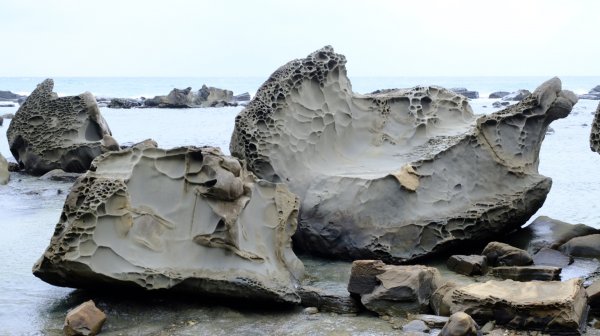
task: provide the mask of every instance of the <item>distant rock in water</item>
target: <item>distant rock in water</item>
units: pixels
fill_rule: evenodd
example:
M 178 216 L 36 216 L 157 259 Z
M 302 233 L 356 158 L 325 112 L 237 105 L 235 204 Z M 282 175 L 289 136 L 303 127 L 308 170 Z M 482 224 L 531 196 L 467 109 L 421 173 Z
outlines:
M 479 93 L 476 91 L 472 91 L 468 90 L 465 88 L 451 88 L 450 91 L 461 95 L 470 99 L 475 99 L 479 98 Z
M 174 89 L 166 96 L 158 96 L 144 101 L 144 107 L 169 108 L 182 108 L 205 107 L 213 107 L 236 106 L 237 104 L 232 91 L 211 87 L 203 85 L 201 89 L 196 92 L 192 91 L 191 87 L 184 89 Z
M 14 107 L 17 105 L 9 103 L 1 104 L 0 102 L 0 107 Z
M 591 150 L 595 152 L 600 153 L 600 104 L 599 104 L 596 110 L 594 118 L 591 129 L 590 138 L 590 146 Z
M 108 104 L 107 105 L 108 108 L 119 109 L 129 109 L 137 107 L 141 107 L 143 104 L 142 100 L 127 98 L 112 98 Z
M 498 91 L 491 93 L 489 96 L 489 98 L 502 98 L 510 94 L 510 92 L 502 91 Z
M 16 113 L 7 131 L 7 137 L 11 152 L 21 167 L 30 174 L 41 175 L 53 169 L 61 169 L 67 172 L 85 172 L 90 166 L 92 160 L 102 153 L 119 148 L 97 106 L 94 96 L 88 92 L 75 96 L 59 97 L 52 91 L 54 83 L 52 79 L 48 79 L 38 85 Z
M 244 93 L 239 95 L 237 95 L 233 97 L 234 101 L 239 102 L 246 102 L 251 100 L 251 95 L 247 92 Z
M 94 160 L 94 167 L 75 182 L 68 195 L 49 247 L 33 268 L 34 275 L 53 285 L 80 288 L 110 288 L 160 290 L 251 300 L 265 300 L 292 303 L 301 302 L 295 287 L 303 275 L 303 265 L 291 249 L 291 235 L 296 231 L 298 200 L 284 185 L 259 180 L 236 159 L 222 154 L 217 147 L 186 147 L 164 150 L 140 145 L 123 151 L 106 153 Z
M 579 96 L 580 99 L 599 100 L 600 100 L 600 84 L 592 89 L 586 94 L 583 94 Z
M 502 98 L 503 101 L 521 101 L 531 94 L 532 93 L 528 90 L 523 89 L 512 93 L 508 94 L 503 97 Z
M 9 172 L 9 166 L 8 162 L 4 156 L 3 157 L 1 153 L 0 156 L 0 185 L 6 185 L 8 182 L 10 177 Z
M 27 97 L 27 96 L 17 94 L 13 93 L 10 91 L 4 91 L 0 90 L 0 101 L 6 101 L 19 102 L 20 99 L 23 99 Z
M 345 71 L 346 58 L 328 46 L 300 59 L 294 60 L 281 67 L 260 87 L 252 101 L 236 118 L 230 146 L 231 154 L 247 162 L 249 168 L 260 177 L 275 182 L 284 181 L 301 199 L 299 226 L 294 239 L 295 246 L 308 252 L 343 259 L 379 259 L 389 263 L 404 262 L 444 250 L 452 245 L 492 238 L 520 227 L 541 207 L 551 186 L 551 179 L 538 174 L 539 150 L 548 126 L 553 120 L 567 117 L 578 98 L 572 93 L 561 89 L 561 82 L 557 77 L 547 81 L 521 102 L 493 114 L 476 117 L 465 97 L 436 86 L 389 90 L 374 94 L 354 94 Z

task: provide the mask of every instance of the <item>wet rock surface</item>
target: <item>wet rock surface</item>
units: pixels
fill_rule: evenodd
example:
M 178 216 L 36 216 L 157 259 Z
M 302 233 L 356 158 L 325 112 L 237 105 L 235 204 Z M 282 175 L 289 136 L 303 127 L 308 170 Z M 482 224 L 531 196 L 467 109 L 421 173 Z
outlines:
M 92 160 L 103 153 L 118 149 L 118 144 L 112 136 L 109 127 L 100 113 L 94 97 L 88 92 L 77 96 L 59 97 L 52 91 L 54 83 L 52 79 L 48 79 L 38 85 L 16 113 L 8 128 L 7 135 L 10 150 L 19 164 L 27 172 L 34 175 L 41 175 L 53 169 L 61 169 L 67 172 L 85 172 L 90 166 Z
M 441 278 L 437 269 L 421 265 L 403 266 L 386 265 L 380 261 L 360 260 L 352 263 L 352 270 L 347 290 L 352 294 L 359 295 L 362 303 L 366 308 L 381 315 L 404 315 L 408 313 L 421 313 L 429 311 L 429 299 L 441 282 Z
M 230 147 L 231 154 L 247 161 L 249 168 L 260 177 L 272 181 L 283 181 L 300 197 L 302 204 L 295 246 L 315 254 L 346 259 L 380 259 L 390 263 L 398 263 L 429 255 L 461 242 L 486 239 L 519 227 L 541 206 L 550 187 L 550 180 L 537 173 L 539 148 L 549 122 L 567 116 L 577 98 L 561 88 L 560 80 L 555 78 L 545 83 L 523 101 L 500 112 L 476 118 L 465 98 L 440 87 L 420 87 L 404 90 L 383 90 L 378 94 L 361 95 L 352 93 L 345 66 L 346 58 L 327 46 L 305 58 L 292 61 L 277 70 L 261 87 L 252 101 L 237 117 Z
M 535 265 L 544 266 L 552 266 L 562 268 L 567 266 L 573 263 L 573 258 L 569 256 L 564 254 L 559 251 L 547 248 L 543 248 L 533 256 L 533 261 Z
M 482 250 L 482 255 L 486 256 L 489 266 L 523 266 L 532 264 L 533 261 L 528 252 L 504 243 L 496 242 L 491 242 Z
M 566 254 L 574 257 L 595 258 L 600 258 L 600 234 L 591 234 L 593 235 L 582 236 L 573 238 L 568 241 L 564 244 L 560 246 L 559 250 Z
M 539 281 L 523 282 L 516 282 L 511 280 L 497 281 L 493 280 L 482 283 L 476 283 L 469 285 L 445 288 L 445 292 L 438 296 L 442 299 L 437 301 L 440 309 L 451 313 L 464 312 L 472 316 L 475 321 L 483 323 L 494 320 L 496 324 L 516 329 L 532 331 L 537 330 L 553 333 L 561 332 L 570 333 L 579 333 L 583 331 L 588 311 L 586 294 L 581 279 L 574 279 L 563 282 L 553 281 L 543 282 Z
M 301 299 L 301 304 L 306 307 L 316 307 L 319 311 L 328 312 L 332 312 L 340 314 L 346 314 L 357 313 L 362 309 L 359 301 L 348 294 L 344 295 L 341 295 L 334 292 L 329 292 L 320 288 L 311 286 L 303 286 L 298 289 L 298 293 Z
M 291 250 L 291 236 L 296 229 L 297 199 L 284 185 L 258 180 L 244 168 L 238 160 L 224 155 L 216 148 L 183 147 L 170 150 L 142 147 L 104 154 L 95 161 L 92 170 L 77 180 L 68 195 L 49 247 L 34 267 L 34 275 L 53 285 L 80 288 L 104 288 L 161 290 L 211 296 L 295 303 L 301 302 L 295 288 L 303 273 L 303 265 Z
M 548 266 L 537 266 L 506 266 L 494 267 L 490 269 L 490 274 L 501 279 L 508 279 L 518 281 L 532 281 L 536 280 L 541 281 L 553 281 L 560 280 L 560 274 L 562 269 L 558 267 Z

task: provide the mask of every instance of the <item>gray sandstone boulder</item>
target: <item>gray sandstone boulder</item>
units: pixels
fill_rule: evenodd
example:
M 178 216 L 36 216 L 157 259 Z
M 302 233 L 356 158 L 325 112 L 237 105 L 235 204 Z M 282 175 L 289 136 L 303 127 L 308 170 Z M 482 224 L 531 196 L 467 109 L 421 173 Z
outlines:
M 453 271 L 457 273 L 469 276 L 476 275 L 484 275 L 487 271 L 487 259 L 485 256 L 477 255 L 453 255 L 448 259 L 446 264 L 449 270 Z
M 506 95 L 501 99 L 504 101 L 520 101 L 524 99 L 531 94 L 530 90 L 522 89 L 517 91 Z
M 582 279 L 573 279 L 564 282 L 556 281 L 543 281 L 517 282 L 510 280 L 497 281 L 491 280 L 484 283 L 477 283 L 451 288 L 445 292 L 439 305 L 442 306 L 441 310 L 452 313 L 464 312 L 472 316 L 475 321 L 482 323 L 495 320 L 496 324 L 519 330 L 540 330 L 546 333 L 555 334 L 559 332 L 577 334 L 581 333 L 584 329 L 588 311 L 586 292 L 582 285 Z
M 291 250 L 291 236 L 296 228 L 298 201 L 285 185 L 259 180 L 236 159 L 222 154 L 218 148 L 204 147 L 184 147 L 166 150 L 142 146 L 137 146 L 126 150 L 104 154 L 96 159 L 91 170 L 76 181 L 67 197 L 61 216 L 47 250 L 33 268 L 34 275 L 53 285 L 80 288 L 136 288 L 150 291 L 162 290 L 212 296 L 300 303 L 300 298 L 295 288 L 303 274 L 303 265 Z
M 367 309 L 382 315 L 405 315 L 409 313 L 423 313 L 429 311 L 429 300 L 431 296 L 441 283 L 441 277 L 438 270 L 434 268 L 420 265 L 402 266 L 386 265 L 380 261 L 368 260 L 359 260 L 353 262 L 348 288 L 350 294 L 359 295 L 362 303 Z
M 346 58 L 326 46 L 305 58 L 292 61 L 278 69 L 260 88 L 248 106 L 237 116 L 230 146 L 232 155 L 248 161 L 248 167 L 260 177 L 275 182 L 283 180 L 302 201 L 295 247 L 317 254 L 344 259 L 379 259 L 391 263 L 400 263 L 441 251 L 457 244 L 488 239 L 518 228 L 542 205 L 551 185 L 551 180 L 537 173 L 539 148 L 550 122 L 568 115 L 577 98 L 567 91 L 562 91 L 559 78 L 550 79 L 523 101 L 504 110 L 477 118 L 464 97 L 439 87 L 418 87 L 411 89 L 382 90 L 378 93 L 363 95 L 353 93 L 345 68 Z
M 591 150 L 595 152 L 600 153 L 600 102 L 595 113 L 594 118 L 591 129 L 590 138 L 590 146 Z
M 0 185 L 6 185 L 8 182 L 10 178 L 9 169 L 9 164 L 2 154 L 0 154 Z
M 483 249 L 482 255 L 486 256 L 489 266 L 523 266 L 532 264 L 533 262 L 532 258 L 527 251 L 520 249 L 504 243 L 496 242 L 491 242 Z
M 118 150 L 118 144 L 112 136 L 109 127 L 100 113 L 94 96 L 88 92 L 77 96 L 59 97 L 52 91 L 54 84 L 52 79 L 47 79 L 36 88 L 18 110 L 10 124 L 7 133 L 8 142 L 13 155 L 21 167 L 27 172 L 34 175 L 41 175 L 53 169 L 61 169 L 67 172 L 73 172 L 80 173 L 88 170 L 93 159 L 98 156 L 111 150 Z
M 510 94 L 510 92 L 504 91 L 498 91 L 491 93 L 489 96 L 489 98 L 494 99 L 498 98 L 502 98 Z
M 564 244 L 559 247 L 559 250 L 566 254 L 574 257 L 595 258 L 600 258 L 600 234 L 591 234 L 593 235 L 582 236 L 573 238 Z
M 232 91 L 228 90 L 221 89 L 213 87 L 208 87 L 204 84 L 198 92 L 196 97 L 195 104 L 204 107 L 215 107 L 218 105 L 227 106 L 235 102 Z
M 535 280 L 542 281 L 556 281 L 560 280 L 561 268 L 552 266 L 540 266 L 535 265 L 531 266 L 506 266 L 494 267 L 490 269 L 490 274 L 501 279 L 508 279 L 516 281 L 531 281 Z
M 586 292 L 588 297 L 588 302 L 591 308 L 595 310 L 596 310 L 600 309 L 600 281 L 594 281 L 590 286 L 586 288 Z

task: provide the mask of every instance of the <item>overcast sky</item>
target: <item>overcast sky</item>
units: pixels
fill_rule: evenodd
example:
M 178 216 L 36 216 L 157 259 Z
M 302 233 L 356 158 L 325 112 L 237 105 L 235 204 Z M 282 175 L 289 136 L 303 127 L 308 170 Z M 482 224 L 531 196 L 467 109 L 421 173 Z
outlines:
M 344 0 L 214 0 L 210 1 L 156 0 L 0 0 L 0 31 L 3 37 L 0 50 L 0 76 L 184 76 L 195 77 L 218 76 L 266 76 L 291 59 L 302 57 L 327 44 L 347 57 L 349 76 L 389 76 L 582 75 L 600 75 L 600 18 L 600 0 L 525 0 L 503 1 L 473 0 L 458 1 Z

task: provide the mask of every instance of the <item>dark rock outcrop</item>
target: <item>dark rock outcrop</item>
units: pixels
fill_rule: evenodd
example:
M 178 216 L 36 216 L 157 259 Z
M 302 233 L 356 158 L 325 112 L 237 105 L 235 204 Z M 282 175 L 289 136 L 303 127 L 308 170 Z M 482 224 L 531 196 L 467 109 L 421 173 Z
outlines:
M 233 96 L 233 100 L 236 102 L 247 102 L 251 100 L 251 95 L 247 92 L 241 94 Z
M 493 99 L 502 98 L 510 94 L 510 92 L 504 91 L 498 91 L 491 93 L 489 96 L 489 98 Z
M 467 98 L 471 99 L 475 99 L 479 98 L 479 93 L 476 91 L 472 91 L 468 90 L 465 88 L 451 88 L 450 91 L 461 95 Z
M 94 158 L 111 150 L 118 150 L 119 146 L 111 134 L 109 127 L 100 113 L 93 95 L 87 92 L 77 96 L 59 97 L 52 91 L 54 84 L 53 79 L 47 79 L 36 88 L 18 110 L 7 131 L 7 137 L 11 152 L 21 167 L 30 174 L 41 175 L 53 169 L 61 169 L 67 172 L 86 172 Z
M 543 248 L 556 249 L 571 239 L 576 237 L 599 233 L 599 230 L 584 224 L 572 224 L 558 220 L 545 216 L 538 216 L 531 224 L 508 235 L 504 240 L 507 244 L 526 250 L 531 254 L 535 254 Z
M 600 100 L 600 84 L 592 89 L 586 94 L 579 95 L 579 99 L 599 100 Z
M 154 96 L 156 97 L 144 100 L 144 107 L 171 108 L 183 108 L 206 107 L 213 107 L 236 106 L 237 104 L 232 91 L 211 87 L 204 85 L 196 92 L 192 91 L 191 87 L 184 89 L 174 89 L 166 96 Z
M 504 96 L 502 99 L 504 101 L 521 101 L 531 94 L 532 93 L 528 90 L 522 89 Z
M 125 98 L 112 98 L 108 104 L 107 106 L 108 108 L 119 109 L 129 109 L 138 107 L 142 107 L 143 102 L 137 99 Z
M 346 296 L 338 295 L 335 293 L 330 293 L 320 288 L 309 286 L 303 286 L 298 289 L 298 293 L 301 299 L 301 304 L 306 307 L 316 307 L 319 311 L 328 312 L 332 312 L 340 314 L 344 314 L 357 313 L 361 309 L 360 302 L 346 293 Z
M 501 279 L 508 279 L 516 281 L 531 281 L 535 280 L 542 281 L 551 281 L 560 280 L 561 268 L 550 266 L 502 266 L 498 267 L 494 267 L 490 269 L 490 274 Z
M 552 266 L 562 268 L 567 266 L 573 263 L 573 258 L 560 252 L 556 250 L 544 247 L 537 252 L 533 257 L 533 261 L 535 265 L 542 266 Z
M 487 271 L 487 259 L 485 256 L 477 255 L 453 255 L 448 259 L 446 264 L 449 269 L 457 273 L 469 276 L 476 275 L 484 275 Z
M 492 107 L 497 108 L 505 107 L 510 105 L 510 102 L 501 101 L 497 101 L 492 103 Z
M 19 102 L 20 99 L 23 99 L 27 97 L 27 96 L 17 94 L 13 93 L 10 91 L 4 91 L 0 90 L 0 101 L 6 101 Z
M 532 264 L 533 262 L 532 258 L 527 251 L 499 242 L 491 242 L 483 249 L 482 255 L 486 256 L 489 266 L 523 266 Z
M 231 154 L 247 161 L 250 169 L 262 178 L 272 181 L 284 181 L 302 201 L 298 232 L 295 237 L 295 246 L 315 254 L 348 259 L 380 259 L 390 263 L 398 263 L 429 255 L 463 242 L 489 239 L 518 228 L 542 205 L 551 185 L 551 180 L 537 173 L 539 148 L 550 122 L 568 115 L 577 99 L 571 92 L 562 90 L 560 81 L 557 77 L 544 83 L 529 97 L 505 110 L 476 118 L 464 97 L 439 87 L 420 87 L 404 90 L 391 90 L 366 95 L 354 94 L 346 74 L 345 57 L 326 47 L 304 58 L 292 61 L 278 69 L 260 88 L 250 104 L 237 116 L 230 146 Z
M 34 275 L 53 285 L 78 288 L 111 289 L 166 290 L 198 295 L 295 303 L 301 302 L 296 287 L 303 274 L 303 265 L 291 249 L 291 237 L 296 227 L 298 200 L 284 185 L 258 180 L 236 159 L 222 154 L 219 149 L 210 147 L 184 147 L 166 150 L 141 145 L 125 150 L 107 153 L 96 159 L 91 170 L 77 180 L 71 188 L 49 246 L 33 269 Z

